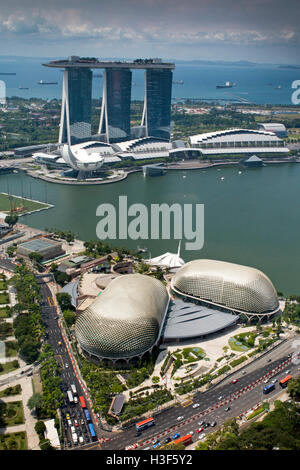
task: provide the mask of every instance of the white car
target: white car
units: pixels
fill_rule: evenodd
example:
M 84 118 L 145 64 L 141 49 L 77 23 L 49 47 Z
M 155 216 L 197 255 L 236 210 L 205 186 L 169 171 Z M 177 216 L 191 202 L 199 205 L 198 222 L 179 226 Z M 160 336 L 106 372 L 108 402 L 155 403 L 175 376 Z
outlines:
M 270 382 L 274 384 L 276 383 L 278 379 L 274 379 Z
M 180 420 L 184 419 L 184 416 L 178 416 L 177 419 L 177 421 L 182 421 Z
M 194 433 L 195 432 L 191 431 L 187 434 L 193 435 Z
M 199 435 L 198 439 L 200 440 L 204 438 L 205 438 L 206 434 L 205 436 L 205 433 L 203 433 Z
M 268 377 L 267 379 L 264 380 L 264 383 L 268 383 L 269 381 Z
M 196 403 L 194 404 L 193 404 L 192 408 L 196 408 L 200 406 L 200 404 Z

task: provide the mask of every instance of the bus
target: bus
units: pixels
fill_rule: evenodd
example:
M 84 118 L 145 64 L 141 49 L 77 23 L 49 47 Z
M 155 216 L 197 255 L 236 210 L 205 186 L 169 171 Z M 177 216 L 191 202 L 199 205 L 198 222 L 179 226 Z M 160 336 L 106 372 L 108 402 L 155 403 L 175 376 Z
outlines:
M 279 382 L 279 385 L 283 388 L 287 387 L 288 383 L 293 377 L 291 375 L 287 375 L 286 377 Z
M 89 428 L 92 439 L 92 440 L 96 440 L 97 438 L 94 428 L 92 423 L 89 423 Z
M 73 394 L 73 396 L 76 396 L 77 395 L 77 391 L 75 385 L 73 384 L 71 384 L 71 390 Z
M 267 394 L 273 390 L 275 389 L 275 385 L 276 384 L 272 383 L 267 385 L 263 388 L 263 393 L 266 394 Z
M 91 421 L 91 418 L 88 410 L 86 409 L 84 409 L 84 412 L 86 419 L 88 422 Z
M 187 434 L 187 435 L 181 437 L 166 444 L 160 447 L 160 449 L 164 449 L 169 447 L 168 446 L 180 444 L 182 444 L 185 446 L 186 446 L 192 443 L 192 436 L 191 434 Z
M 80 396 L 79 399 L 81 406 L 83 409 L 87 407 L 86 406 L 85 400 L 83 396 Z
M 155 421 L 153 417 L 151 417 L 137 423 L 136 424 L 136 429 L 137 431 L 141 431 L 148 428 L 149 427 L 154 425 L 155 423 Z
M 67 394 L 70 405 L 74 404 L 74 400 L 73 395 L 71 391 L 67 391 Z

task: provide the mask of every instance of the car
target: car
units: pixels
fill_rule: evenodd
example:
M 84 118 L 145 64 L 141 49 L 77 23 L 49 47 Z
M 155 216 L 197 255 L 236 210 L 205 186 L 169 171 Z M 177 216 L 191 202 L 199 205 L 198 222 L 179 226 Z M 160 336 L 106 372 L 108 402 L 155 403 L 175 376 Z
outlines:
M 204 423 L 203 419 L 202 421 L 201 421 L 197 424 L 201 427 Z
M 69 421 L 70 418 L 70 415 L 67 411 L 66 416 L 66 417 Z
M 152 442 L 154 445 L 160 442 L 159 439 L 154 439 Z
M 274 384 L 276 383 L 278 379 L 274 379 L 270 382 Z
M 172 436 L 172 440 L 174 440 L 180 437 L 180 435 L 181 434 L 177 433 Z
M 152 447 L 147 447 L 142 450 L 150 450 L 151 448 Z
M 226 413 L 227 412 L 232 408 L 229 406 L 225 408 Z
M 78 422 L 75 418 L 74 421 L 74 426 L 78 427 Z
M 173 440 L 169 437 L 167 437 L 164 442 L 165 443 L 167 444 L 168 443 L 172 441 Z
M 247 373 L 244 369 L 242 372 L 242 375 L 245 375 Z
M 216 421 L 212 421 L 211 423 L 211 427 L 215 427 L 217 423 Z
M 194 433 L 195 432 L 192 431 L 188 432 L 188 434 L 193 435 Z
M 198 439 L 200 440 L 204 438 L 205 438 L 206 434 L 205 436 L 205 433 L 203 433 L 199 435 Z
M 65 367 L 66 368 L 70 367 L 69 366 L 66 362 Z
M 154 449 L 160 447 L 160 442 L 158 442 L 154 444 L 152 448 Z
M 288 374 L 290 373 L 290 370 L 286 370 L 285 373 Z
M 69 426 L 72 426 L 72 422 L 69 418 L 67 421 Z
M 82 444 L 84 443 L 84 440 L 82 436 L 79 436 L 79 443 Z
M 219 396 L 218 399 L 218 401 L 222 400 L 223 396 Z
M 194 408 L 194 409 L 200 406 L 200 404 L 198 403 L 194 403 L 196 404 L 193 404 L 192 408 Z
M 238 382 L 238 379 L 234 379 L 233 381 L 232 379 L 232 384 L 234 384 Z
M 179 416 L 175 419 L 178 421 L 182 421 L 180 420 L 184 419 L 184 416 Z
M 85 440 L 88 444 L 90 441 L 89 436 L 85 436 Z
M 209 424 L 211 423 L 207 422 L 205 423 L 204 424 L 204 428 L 207 428 L 211 425 Z
M 197 429 L 196 428 L 196 433 L 200 433 L 204 431 L 204 429 L 205 428 L 201 427 Z
M 83 425 L 85 424 L 85 423 L 83 419 L 82 418 L 80 422 L 82 426 Z
M 266 378 L 264 381 L 264 383 L 268 383 L 269 382 L 269 378 Z
M 270 359 L 269 357 L 267 361 L 268 363 L 272 361 L 271 357 Z

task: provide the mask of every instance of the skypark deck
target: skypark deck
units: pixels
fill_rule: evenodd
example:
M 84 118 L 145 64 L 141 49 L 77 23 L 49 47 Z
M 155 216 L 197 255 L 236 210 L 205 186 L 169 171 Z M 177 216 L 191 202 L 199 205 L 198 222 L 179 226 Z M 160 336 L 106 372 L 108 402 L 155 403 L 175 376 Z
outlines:
M 110 61 L 88 60 L 80 59 L 75 60 L 71 60 L 67 59 L 63 60 L 56 60 L 45 63 L 43 65 L 48 67 L 57 68 L 78 68 L 109 69 L 150 69 L 158 70 L 160 69 L 164 69 L 175 70 L 175 65 L 174 63 L 155 61 L 151 62 L 149 59 L 130 62 L 122 61 Z

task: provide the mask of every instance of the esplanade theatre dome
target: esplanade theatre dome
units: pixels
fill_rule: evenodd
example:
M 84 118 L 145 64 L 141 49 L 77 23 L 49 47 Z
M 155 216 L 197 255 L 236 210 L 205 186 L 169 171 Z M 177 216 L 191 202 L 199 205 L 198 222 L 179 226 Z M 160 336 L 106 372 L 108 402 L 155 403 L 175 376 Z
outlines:
M 279 304 L 276 291 L 270 279 L 262 272 L 254 268 L 221 261 L 201 259 L 189 262 L 179 269 L 172 279 L 171 284 L 172 289 L 176 294 L 201 301 L 239 313 L 262 315 L 269 315 L 279 310 Z
M 135 356 L 139 356 L 152 348 L 157 342 L 169 301 L 169 297 L 164 284 L 154 278 L 139 274 L 131 274 L 118 277 L 110 282 L 108 286 L 90 306 L 80 314 L 76 321 L 75 328 L 77 338 L 82 349 L 89 354 L 99 358 L 116 359 L 128 359 Z

